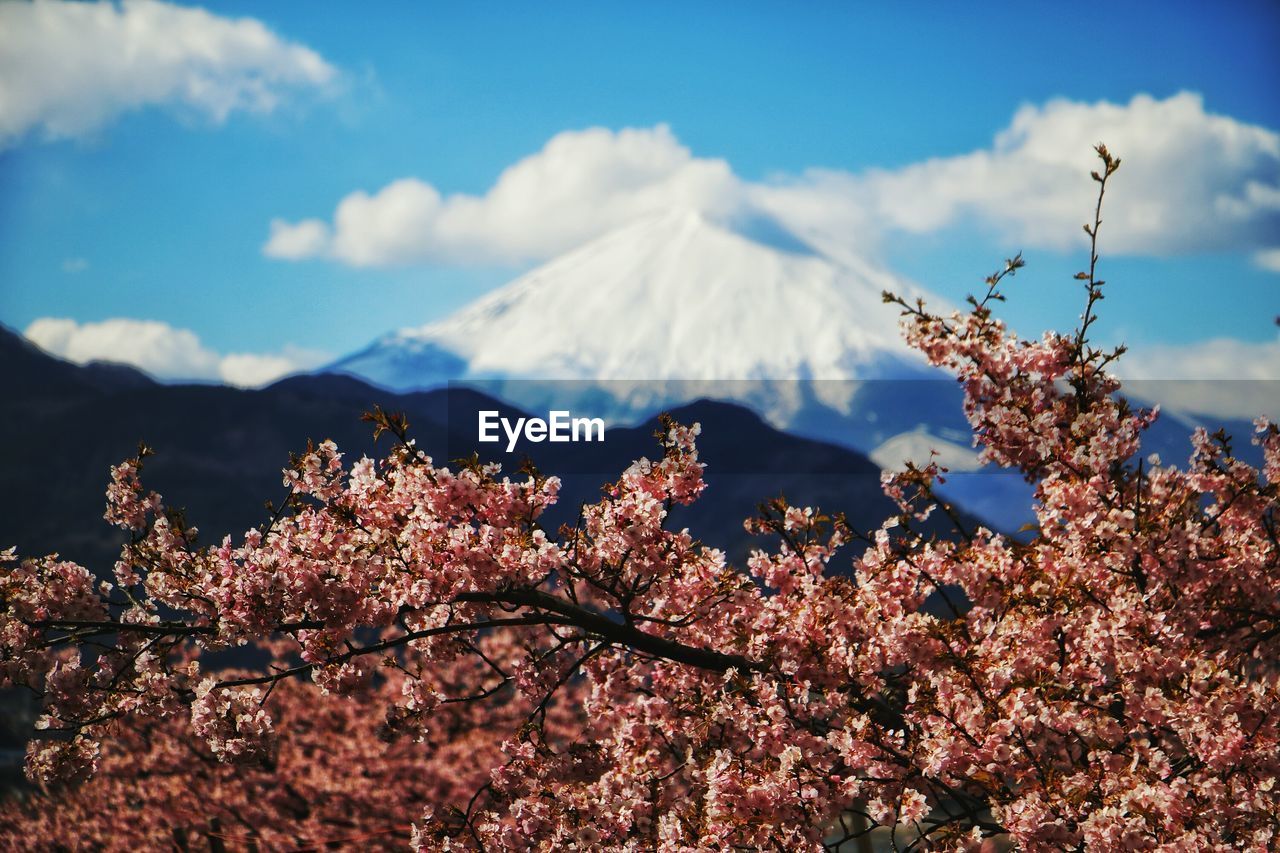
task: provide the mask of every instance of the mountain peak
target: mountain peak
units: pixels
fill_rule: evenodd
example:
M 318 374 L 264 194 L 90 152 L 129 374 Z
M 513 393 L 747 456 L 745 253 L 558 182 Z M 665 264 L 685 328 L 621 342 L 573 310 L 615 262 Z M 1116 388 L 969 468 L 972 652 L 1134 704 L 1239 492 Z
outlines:
M 334 367 L 396 387 L 421 387 L 441 381 L 428 369 L 414 381 L 411 352 L 422 352 L 439 364 L 444 352 L 464 362 L 466 377 L 665 380 L 849 379 L 908 372 L 918 363 L 901 340 L 895 311 L 880 299 L 885 288 L 914 292 L 890 274 L 869 267 L 857 269 L 824 256 L 765 220 L 722 223 L 696 210 L 677 208 L 639 219 L 542 265 L 439 322 L 393 334 Z

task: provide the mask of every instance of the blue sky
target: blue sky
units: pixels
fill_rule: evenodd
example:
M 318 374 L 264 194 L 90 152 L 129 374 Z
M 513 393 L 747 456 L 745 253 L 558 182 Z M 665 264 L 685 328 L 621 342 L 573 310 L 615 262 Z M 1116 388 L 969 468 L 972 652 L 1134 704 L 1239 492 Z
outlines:
M 857 250 L 946 297 L 958 299 L 1003 257 L 1022 248 L 1030 262 L 1004 314 L 1026 335 L 1071 324 L 1080 305 L 1069 274 L 1081 265 L 1080 247 L 1045 235 L 1062 217 L 1049 211 L 1030 223 L 995 209 L 1017 195 L 979 198 L 959 172 L 1027 107 L 1047 123 L 1052 102 L 1077 104 L 1086 123 L 1099 101 L 1124 108 L 1142 94 L 1161 104 L 1180 95 L 1191 132 L 1229 119 L 1225 138 L 1249 137 L 1221 156 L 1205 141 L 1161 160 L 1159 109 L 1139 121 L 1153 164 L 1188 170 L 1162 178 L 1170 185 L 1204 172 L 1200 197 L 1213 197 L 1215 180 L 1252 206 L 1234 227 L 1212 210 L 1176 212 L 1188 237 L 1163 242 L 1125 231 L 1104 264 L 1113 289 L 1105 308 L 1106 334 L 1152 350 L 1225 338 L 1274 349 L 1280 287 L 1280 237 L 1280 159 L 1266 152 L 1280 122 L 1280 6 L 1271 2 L 1118 4 L 1104 11 L 1071 4 L 783 4 L 779 3 L 335 4 L 242 2 L 206 4 L 210 17 L 156 14 L 149 39 L 181 44 L 165 27 L 205 33 L 227 25 L 222 64 L 200 73 L 210 87 L 229 86 L 227 100 L 189 87 L 148 89 L 147 82 L 190 71 L 170 64 L 115 76 L 120 51 L 106 43 L 95 73 L 59 83 L 49 58 L 91 55 L 95 46 L 67 27 L 15 17 L 19 3 L 0 7 L 0 94 L 0 216 L 0 322 L 24 330 L 42 318 L 66 318 L 78 325 L 125 317 L 192 331 L 210 353 L 287 353 L 304 361 L 350 352 L 387 330 L 439 318 L 555 251 L 569 235 L 529 245 L 472 235 L 468 250 L 343 252 L 339 238 L 281 259 L 264 253 L 273 219 L 290 226 L 311 219 L 336 235 L 335 208 L 355 191 L 372 194 L 401 179 L 482 198 L 502 172 L 568 131 L 667 128 L 658 149 L 682 148 L 693 161 L 726 164 L 737 187 L 802 186 L 839 208 L 838 192 L 899 194 L 866 212 L 882 233 Z M 900 193 L 929 193 L 920 163 L 947 160 L 960 207 L 947 213 L 904 209 Z M 1162 188 L 1118 147 L 1127 164 L 1115 181 L 1116 196 Z M 1026 178 L 1028 198 L 1037 195 L 1024 159 L 1012 161 L 1010 183 Z M 265 24 L 268 41 L 233 27 L 245 16 Z M 158 11 L 128 4 L 104 11 L 118 17 Z M 848 211 L 821 225 L 838 237 Z M 39 50 L 14 45 L 26 26 Z M 46 3 L 40 13 L 55 20 L 63 3 Z M 1172 191 L 1162 203 L 1187 207 Z

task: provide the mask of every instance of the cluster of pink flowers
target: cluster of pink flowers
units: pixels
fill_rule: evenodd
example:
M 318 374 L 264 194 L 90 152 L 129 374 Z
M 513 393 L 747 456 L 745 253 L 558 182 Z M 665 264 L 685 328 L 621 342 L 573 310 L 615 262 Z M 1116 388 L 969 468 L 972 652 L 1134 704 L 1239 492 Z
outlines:
M 139 718 L 118 724 L 103 742 L 95 776 L 74 786 L 46 786 L 0 810 L 0 847 L 18 849 L 62 848 L 124 850 L 283 850 L 316 849 L 406 850 L 425 803 L 434 803 L 441 815 L 462 814 L 474 792 L 487 781 L 488 769 L 504 760 L 499 748 L 505 733 L 516 729 L 530 709 L 512 703 L 480 718 L 470 705 L 447 705 L 435 712 L 432 730 L 413 737 L 393 737 L 386 720 L 372 710 L 397 701 L 403 675 L 392 670 L 376 688 L 345 696 L 325 695 L 301 680 L 279 682 L 262 706 L 280 728 L 269 752 L 238 756 L 235 763 L 222 762 L 192 731 L 189 717 Z
M 332 442 L 310 449 L 285 476 L 294 496 L 265 528 L 209 548 L 137 482 L 138 458 L 114 472 L 107 518 L 133 532 L 109 585 L 56 558 L 6 562 L 0 578 L 0 671 L 4 684 L 28 684 L 44 696 L 43 726 L 62 735 L 33 743 L 29 771 L 44 781 L 88 774 L 119 740 L 146 725 L 173 743 L 199 737 L 202 755 L 257 764 L 278 759 L 281 730 L 310 723 L 304 706 L 277 723 L 269 693 L 295 679 L 312 679 L 326 710 L 344 706 L 411 742 L 480 731 L 472 796 L 423 796 L 412 804 L 412 842 L 421 849 L 823 849 L 875 830 L 917 847 L 971 851 L 998 837 L 1029 850 L 1272 850 L 1280 840 L 1280 585 L 1280 428 L 1259 420 L 1260 470 L 1234 457 L 1227 442 L 1200 433 L 1185 467 L 1131 461 L 1154 414 L 1132 411 L 1083 334 L 1018 342 L 979 301 L 968 314 L 940 317 L 907 305 L 907 337 L 963 383 L 973 429 L 988 460 L 1021 470 L 1035 485 L 1038 526 L 1024 542 L 978 526 L 941 540 L 912 527 L 941 503 L 932 492 L 939 468 L 911 469 L 885 483 L 902 510 L 873 533 L 851 572 L 831 570 L 835 550 L 857 535 L 841 518 L 773 502 L 747 528 L 775 540 L 741 571 L 668 521 L 672 506 L 698 500 L 705 489 L 693 429 L 668 423 L 658 459 L 635 462 L 573 526 L 550 533 L 538 521 L 557 496 L 558 481 L 533 472 L 513 480 L 491 465 L 439 466 L 406 438 L 402 421 L 379 413 L 378 426 L 399 438 L 387 458 L 346 465 Z M 266 649 L 273 662 L 259 674 L 208 671 L 201 653 L 249 644 Z M 385 779 L 380 751 L 348 756 Z

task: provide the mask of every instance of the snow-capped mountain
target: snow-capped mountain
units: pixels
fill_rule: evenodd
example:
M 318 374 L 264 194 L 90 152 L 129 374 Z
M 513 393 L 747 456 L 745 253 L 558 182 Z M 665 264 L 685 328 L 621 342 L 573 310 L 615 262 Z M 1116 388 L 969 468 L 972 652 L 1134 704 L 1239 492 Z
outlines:
M 392 333 L 327 369 L 351 374 L 397 391 L 432 388 L 456 380 L 531 412 L 564 408 L 628 426 L 701 397 L 745 404 L 778 429 L 859 450 L 884 468 L 899 468 L 906 459 L 924 463 L 938 449 L 953 469 L 946 489 L 984 506 L 989 520 L 1013 530 L 1027 519 L 1007 517 L 1003 507 L 1028 505 L 1021 479 L 977 468 L 955 381 L 931 370 L 901 338 L 898 309 L 882 301 L 886 289 L 949 311 L 941 300 L 883 270 L 849 257 L 835 258 L 774 228 L 729 226 L 693 212 L 679 211 L 646 218 L 606 235 L 533 270 L 439 322 Z M 1012 488 L 1020 501 L 1007 499 Z
M 952 401 L 954 386 L 901 381 L 936 377 L 901 339 L 898 310 L 882 301 L 886 289 L 942 306 L 941 301 L 883 270 L 849 257 L 837 260 L 766 222 L 723 224 L 692 211 L 673 211 L 640 220 L 559 257 L 438 322 L 389 334 L 326 370 L 349 373 L 397 391 L 427 389 L 457 379 L 526 409 L 583 408 L 614 423 L 633 423 L 661 409 L 703 398 L 740 402 L 754 409 L 774 426 L 869 452 L 887 439 L 936 419 L 916 415 L 922 389 L 942 390 Z
M 896 309 L 881 302 L 885 288 L 914 295 L 918 291 L 883 270 L 836 261 L 797 241 L 777 236 L 765 243 L 692 212 L 680 211 L 649 217 L 604 236 L 539 267 L 440 322 L 394 333 L 330 367 L 400 390 L 427 387 L 461 377 L 596 380 L 844 380 L 916 375 L 921 363 L 900 339 Z

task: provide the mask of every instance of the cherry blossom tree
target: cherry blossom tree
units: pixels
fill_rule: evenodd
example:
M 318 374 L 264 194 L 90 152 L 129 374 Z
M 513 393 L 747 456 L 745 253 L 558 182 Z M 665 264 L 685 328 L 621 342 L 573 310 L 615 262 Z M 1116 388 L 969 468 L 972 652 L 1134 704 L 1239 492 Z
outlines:
M 901 511 L 868 535 L 816 510 L 769 502 L 746 528 L 768 537 L 742 570 L 667 521 L 672 507 L 699 499 L 705 487 L 694 427 L 665 423 L 658 458 L 634 462 L 572 526 L 548 532 L 539 519 L 557 497 L 558 480 L 530 469 L 514 478 L 482 463 L 441 466 L 413 442 L 402 418 L 376 411 L 370 419 L 396 443 L 385 459 L 347 462 L 331 442 L 309 448 L 285 474 L 292 496 L 260 530 L 210 546 L 139 479 L 146 453 L 113 469 L 106 518 L 131 532 L 109 583 L 58 557 L 19 560 L 9 552 L 0 579 L 0 682 L 27 686 L 42 696 L 44 737 L 31 743 L 27 771 L 49 788 L 47 804 L 3 826 L 76 841 L 82 816 L 122 797 L 145 805 L 87 822 L 104 844 L 131 819 L 174 838 L 166 809 L 212 817 L 180 793 L 186 775 L 226 789 L 217 805 L 246 802 L 244 833 L 269 841 L 316 838 L 338 795 L 372 816 L 354 834 L 399 815 L 418 849 L 823 850 L 885 835 L 894 848 L 976 850 L 997 841 L 1029 850 L 1270 850 L 1280 841 L 1279 574 L 1280 429 L 1260 419 L 1261 469 L 1237 459 L 1227 436 L 1195 433 L 1193 455 L 1182 467 L 1139 457 L 1141 437 L 1157 414 L 1132 408 L 1109 369 L 1122 352 L 1097 350 L 1089 338 L 1105 288 L 1097 273 L 1102 197 L 1120 162 L 1100 145 L 1084 315 L 1075 333 L 1019 341 L 991 311 L 1023 261 L 1010 259 L 964 313 L 942 316 L 897 298 L 908 340 L 963 384 L 968 417 L 985 460 L 1022 472 L 1035 487 L 1037 525 L 1024 538 L 966 525 L 933 490 L 946 471 L 932 464 L 884 479 Z M 270 660 L 258 673 L 218 671 L 208 654 L 241 646 L 259 647 Z M 954 537 L 925 536 L 915 528 L 933 511 L 954 516 Z M 837 547 L 860 536 L 867 546 L 848 571 L 829 565 Z M 363 765 L 368 781 L 334 780 L 335 766 Z M 274 791 L 267 780 L 287 772 L 299 796 Z M 375 734 L 407 738 L 387 746 Z

